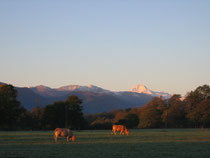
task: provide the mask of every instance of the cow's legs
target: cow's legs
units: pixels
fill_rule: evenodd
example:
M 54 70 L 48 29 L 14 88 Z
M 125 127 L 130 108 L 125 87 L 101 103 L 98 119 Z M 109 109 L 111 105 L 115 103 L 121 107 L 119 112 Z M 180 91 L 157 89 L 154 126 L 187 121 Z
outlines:
M 58 137 L 54 136 L 55 142 L 57 142 L 57 138 Z
M 114 130 L 114 134 L 116 135 L 116 130 Z
M 120 135 L 124 135 L 124 131 L 122 129 L 120 132 Z
M 116 136 L 116 131 L 114 130 L 112 130 L 112 134 L 115 134 Z
M 112 130 L 112 134 L 115 134 L 115 132 L 116 131 Z

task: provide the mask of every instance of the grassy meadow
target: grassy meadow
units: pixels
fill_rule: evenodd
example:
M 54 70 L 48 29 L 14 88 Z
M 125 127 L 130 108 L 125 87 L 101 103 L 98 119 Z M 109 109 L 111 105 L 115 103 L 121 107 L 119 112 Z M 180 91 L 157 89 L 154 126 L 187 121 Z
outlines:
M 193 158 L 204 157 L 206 158 L 210 156 L 210 129 L 205 130 L 195 129 L 169 129 L 165 130 L 159 129 L 141 129 L 137 130 L 130 130 L 130 136 L 112 135 L 110 130 L 74 131 L 74 135 L 76 136 L 76 142 L 66 142 L 66 138 L 59 138 L 57 143 L 54 142 L 53 135 L 53 131 L 8 131 L 10 132 L 2 131 L 0 133 L 0 158 L 43 158 L 41 157 L 50 158 L 57 158 L 70 157 L 77 158 L 81 157 L 94 158 L 109 158 L 114 157 L 125 158 L 123 157 L 130 158 L 161 158 L 163 157 L 168 158 L 170 157 L 175 158 L 180 157 Z

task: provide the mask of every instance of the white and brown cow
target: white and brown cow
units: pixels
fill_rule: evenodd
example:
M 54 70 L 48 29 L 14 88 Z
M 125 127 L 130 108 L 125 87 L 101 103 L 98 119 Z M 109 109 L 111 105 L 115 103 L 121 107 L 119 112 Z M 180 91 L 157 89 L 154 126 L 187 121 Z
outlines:
M 57 138 L 60 136 L 61 137 L 66 137 L 67 139 L 67 143 L 68 141 L 68 140 L 72 140 L 73 143 L 75 140 L 75 136 L 74 136 L 72 131 L 70 129 L 64 128 L 56 128 L 54 132 L 54 136 L 55 142 L 57 142 Z

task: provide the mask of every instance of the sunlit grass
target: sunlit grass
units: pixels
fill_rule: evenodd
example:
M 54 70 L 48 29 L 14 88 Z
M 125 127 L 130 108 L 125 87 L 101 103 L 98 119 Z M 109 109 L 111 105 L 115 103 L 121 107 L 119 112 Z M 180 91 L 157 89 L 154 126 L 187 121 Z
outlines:
M 0 132 L 0 158 L 6 157 L 11 158 L 22 157 L 20 158 L 29 157 L 57 157 L 55 158 L 64 157 L 101 157 L 99 158 L 108 157 L 177 157 L 208 157 L 210 154 L 210 130 L 202 131 L 198 129 L 169 129 L 165 130 L 157 129 L 142 129 L 138 130 L 130 130 L 130 136 L 122 135 L 112 135 L 111 130 L 87 131 L 74 131 L 76 138 L 76 143 L 66 142 L 66 138 L 59 138 L 57 143 L 54 142 L 53 135 L 53 131 L 41 131 L 11 132 Z

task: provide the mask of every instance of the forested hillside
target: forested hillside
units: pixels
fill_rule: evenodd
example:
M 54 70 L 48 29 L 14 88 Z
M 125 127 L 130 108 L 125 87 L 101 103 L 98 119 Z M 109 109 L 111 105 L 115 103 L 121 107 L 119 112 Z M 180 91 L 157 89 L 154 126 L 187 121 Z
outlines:
M 175 128 L 210 127 L 210 89 L 209 85 L 200 86 L 193 91 L 187 93 L 184 99 L 180 95 L 176 94 L 169 99 L 165 99 L 161 97 L 155 97 L 148 103 L 141 107 L 113 110 L 109 112 L 98 113 L 86 115 L 83 114 L 82 99 L 75 95 L 71 95 L 64 101 L 58 101 L 43 107 L 38 106 L 30 110 L 25 109 L 17 99 L 18 92 L 12 85 L 2 84 L 0 87 L 0 113 L 1 117 L 0 124 L 0 130 L 46 130 L 53 129 L 57 127 L 66 127 L 74 129 L 111 129 L 112 124 L 121 124 L 125 125 L 129 128 Z

